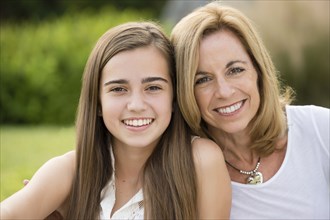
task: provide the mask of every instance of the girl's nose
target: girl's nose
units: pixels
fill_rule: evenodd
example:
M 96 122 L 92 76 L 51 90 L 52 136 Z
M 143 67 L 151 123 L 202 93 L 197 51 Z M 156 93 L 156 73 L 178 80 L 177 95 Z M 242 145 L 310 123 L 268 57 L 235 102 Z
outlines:
M 131 96 L 129 101 L 127 105 L 127 109 L 130 111 L 134 111 L 137 112 L 142 111 L 146 109 L 146 104 L 143 95 L 138 93 L 139 94 L 134 94 Z

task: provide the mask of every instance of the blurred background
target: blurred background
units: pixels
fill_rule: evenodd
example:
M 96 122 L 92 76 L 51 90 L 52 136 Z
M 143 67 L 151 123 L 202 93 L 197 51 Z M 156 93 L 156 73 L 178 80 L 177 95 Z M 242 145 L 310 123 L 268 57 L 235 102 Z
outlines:
M 168 34 L 177 21 L 195 8 L 210 2 L 205 0 L 60 0 L 1 0 L 0 65 L 0 114 L 1 180 L 0 184 L 1 200 L 21 187 L 23 178 L 30 178 L 36 169 L 48 159 L 74 148 L 74 123 L 80 90 L 82 73 L 89 53 L 99 37 L 108 29 L 118 24 L 129 21 L 146 20 L 159 21 Z M 297 92 L 295 104 L 312 104 L 330 108 L 329 28 L 329 0 L 261 1 L 234 1 L 221 1 L 226 5 L 236 7 L 253 20 L 270 52 L 284 83 L 289 85 Z
M 148 19 L 153 20 L 159 20 L 169 33 L 172 26 L 183 16 L 194 8 L 207 2 L 203 1 L 129 0 L 94 0 L 87 1 L 51 0 L 6 0 L 1 2 L 1 30 L 0 105 L 1 111 L 0 120 L 1 124 L 73 124 L 80 90 L 80 81 L 86 60 L 91 50 L 99 36 L 111 27 L 127 21 Z M 292 86 L 297 92 L 296 104 L 314 104 L 329 107 L 329 1 L 223 1 L 224 4 L 231 5 L 243 11 L 255 22 L 282 76 L 284 82 Z

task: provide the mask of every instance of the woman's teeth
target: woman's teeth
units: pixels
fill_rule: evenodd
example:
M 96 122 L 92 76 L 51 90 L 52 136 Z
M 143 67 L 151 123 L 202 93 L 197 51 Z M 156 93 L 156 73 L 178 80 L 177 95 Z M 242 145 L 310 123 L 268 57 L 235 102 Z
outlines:
M 234 105 L 223 108 L 221 108 L 217 109 L 218 112 L 222 114 L 228 114 L 232 113 L 236 111 L 242 107 L 243 101 L 240 102 L 235 104 Z

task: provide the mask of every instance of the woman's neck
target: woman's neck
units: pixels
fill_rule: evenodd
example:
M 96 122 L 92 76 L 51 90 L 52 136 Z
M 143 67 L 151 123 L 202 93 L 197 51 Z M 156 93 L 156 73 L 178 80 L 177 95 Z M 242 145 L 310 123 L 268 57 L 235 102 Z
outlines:
M 224 156 L 227 161 L 241 161 L 245 163 L 251 163 L 253 164 L 255 160 L 258 156 L 255 152 L 251 150 L 250 145 L 251 147 L 251 140 L 249 135 L 245 132 L 238 133 L 234 134 L 230 134 L 222 132 L 220 133 L 222 134 L 213 134 L 213 137 L 220 147 L 222 148 Z

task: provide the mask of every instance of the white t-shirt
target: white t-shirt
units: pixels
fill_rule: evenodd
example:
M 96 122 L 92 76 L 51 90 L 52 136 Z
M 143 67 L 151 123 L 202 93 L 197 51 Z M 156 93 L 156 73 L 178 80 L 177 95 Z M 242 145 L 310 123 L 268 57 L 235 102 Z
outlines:
M 329 199 L 330 195 L 329 174 L 329 137 L 330 109 L 314 106 L 286 106 L 288 125 L 288 141 L 286 154 L 283 163 L 277 173 L 269 180 L 259 185 L 248 185 L 235 182 L 232 182 L 233 196 L 231 215 L 231 219 L 329 219 Z

